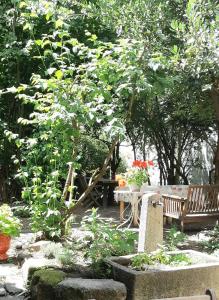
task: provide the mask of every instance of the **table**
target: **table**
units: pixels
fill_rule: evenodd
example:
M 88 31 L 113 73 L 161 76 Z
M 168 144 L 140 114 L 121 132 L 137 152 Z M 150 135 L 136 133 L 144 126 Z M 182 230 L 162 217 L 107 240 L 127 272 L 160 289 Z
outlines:
M 138 225 L 139 215 L 139 204 L 142 198 L 143 194 L 143 192 L 128 191 L 129 190 L 123 191 L 125 190 L 116 190 L 118 191 L 114 191 L 115 199 L 118 202 L 120 202 L 120 222 L 124 221 L 125 203 L 130 203 L 131 205 L 131 211 L 129 216 L 127 220 L 118 226 L 119 227 L 123 226 L 124 225 L 129 222 L 129 226 L 128 227 L 133 223 L 134 227 Z
M 113 194 L 113 192 L 111 196 L 110 194 L 110 191 L 114 189 L 117 185 L 118 187 L 118 182 L 117 180 L 109 179 L 102 179 L 98 181 L 98 184 L 101 184 L 103 187 L 103 206 L 105 209 L 108 205 L 108 202 L 112 203 Z

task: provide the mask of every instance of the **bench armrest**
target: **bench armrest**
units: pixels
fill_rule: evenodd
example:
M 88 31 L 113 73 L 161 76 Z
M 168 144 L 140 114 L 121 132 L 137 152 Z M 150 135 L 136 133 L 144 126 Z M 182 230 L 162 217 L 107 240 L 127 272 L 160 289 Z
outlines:
M 186 198 L 175 195 L 163 194 L 162 193 L 162 198 L 164 198 L 166 200 L 171 200 L 169 201 L 173 200 L 172 201 L 180 202 L 184 202 L 188 199 Z
M 187 200 L 186 198 L 180 197 L 181 196 L 163 194 L 162 196 L 164 205 L 164 214 L 177 216 L 179 217 L 185 214 L 185 204 Z

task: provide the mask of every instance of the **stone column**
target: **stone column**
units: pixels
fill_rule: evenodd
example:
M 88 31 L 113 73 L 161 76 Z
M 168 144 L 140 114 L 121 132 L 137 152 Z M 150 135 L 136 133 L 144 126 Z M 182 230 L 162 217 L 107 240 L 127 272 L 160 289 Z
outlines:
M 160 201 L 160 195 L 152 192 L 143 195 L 142 199 L 142 203 L 140 217 L 139 235 L 138 246 L 138 252 L 145 252 L 149 253 L 156 250 L 160 244 L 161 246 L 163 242 L 163 206 Z

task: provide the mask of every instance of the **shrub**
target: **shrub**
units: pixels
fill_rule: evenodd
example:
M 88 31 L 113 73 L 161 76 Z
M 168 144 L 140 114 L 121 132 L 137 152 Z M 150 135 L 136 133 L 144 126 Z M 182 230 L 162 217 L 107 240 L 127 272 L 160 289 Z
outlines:
M 103 261 L 106 257 L 113 256 L 117 256 L 129 254 L 134 252 L 135 246 L 135 242 L 137 238 L 136 234 L 129 230 L 120 230 L 115 227 L 105 220 L 101 219 L 97 213 L 97 209 L 92 209 L 91 215 L 84 217 L 82 221 L 82 228 L 90 232 L 86 238 L 87 242 L 84 248 L 84 256 L 89 259 L 93 268 L 98 272 L 101 268 Z

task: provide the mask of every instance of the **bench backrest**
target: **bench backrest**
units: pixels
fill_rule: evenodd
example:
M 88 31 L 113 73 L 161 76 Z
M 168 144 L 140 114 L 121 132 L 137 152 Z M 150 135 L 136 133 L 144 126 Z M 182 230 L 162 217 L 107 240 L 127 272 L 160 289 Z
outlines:
M 188 185 L 163 185 L 165 186 L 153 185 L 149 186 L 146 184 L 144 184 L 141 188 L 141 192 L 145 193 L 150 192 L 154 192 L 160 195 L 165 194 L 171 195 L 175 195 L 186 198 L 188 193 Z
M 187 201 L 185 209 L 187 214 L 213 213 L 215 213 L 219 212 L 219 185 L 191 185 L 188 190 Z

